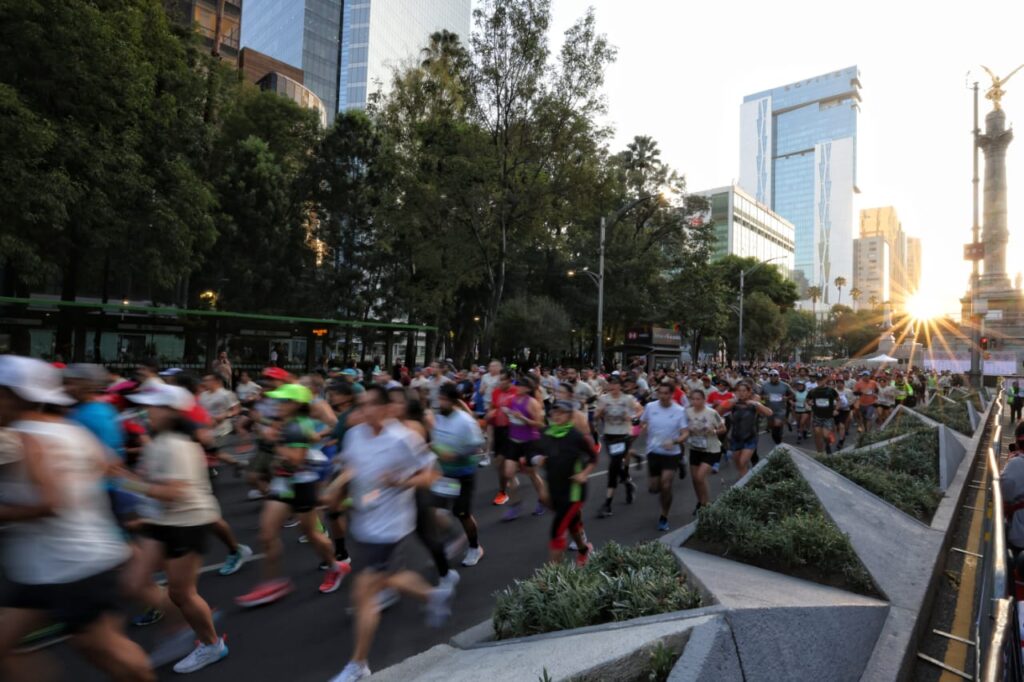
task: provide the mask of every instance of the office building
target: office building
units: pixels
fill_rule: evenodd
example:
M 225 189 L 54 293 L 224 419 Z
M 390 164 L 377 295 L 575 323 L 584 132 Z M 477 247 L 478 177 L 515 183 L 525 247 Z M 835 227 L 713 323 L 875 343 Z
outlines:
M 203 44 L 212 54 L 234 64 L 238 62 L 240 47 L 242 0 L 180 0 L 165 0 L 164 4 L 169 20 L 178 24 L 186 26 L 191 25 L 200 36 Z
M 711 260 L 717 260 L 729 254 L 766 261 L 770 260 L 788 276 L 794 268 L 794 225 L 773 212 L 739 187 L 733 185 L 695 193 L 710 199 L 710 219 L 714 221 L 715 241 Z
M 299 69 L 249 48 L 242 48 L 239 59 L 239 67 L 245 79 L 264 90 L 272 91 L 293 100 L 302 107 L 316 109 L 323 127 L 327 124 L 327 109 L 317 95 L 304 85 L 304 73 Z
M 318 96 L 327 110 L 328 124 L 332 121 L 337 111 L 365 107 L 368 96 L 379 87 L 386 91 L 390 83 L 392 69 L 417 63 L 422 49 L 428 44 L 430 33 L 444 29 L 458 34 L 463 41 L 467 41 L 470 29 L 471 0 L 309 0 L 246 0 L 245 17 L 241 33 L 241 44 L 301 69 L 305 76 L 304 85 Z
M 856 179 L 857 126 L 860 98 L 859 71 L 855 66 L 746 96 L 741 107 L 740 185 L 759 202 L 792 223 L 795 229 L 795 270 L 801 275 L 795 279 L 822 288 L 822 302 L 830 305 L 837 300 L 836 277 L 853 280 L 853 195 L 857 192 Z
M 858 243 L 866 239 L 873 240 L 877 238 L 883 240 L 887 246 L 889 269 L 887 273 L 888 287 L 882 287 L 880 283 L 868 278 L 877 278 L 879 274 L 855 267 L 853 286 L 863 292 L 885 290 L 887 296 L 884 300 L 889 302 L 893 311 L 902 312 L 906 307 L 907 301 L 918 289 L 920 282 L 921 239 L 908 237 L 904 231 L 895 208 L 888 206 L 860 210 L 860 238 L 855 241 L 855 250 L 861 248 Z M 861 299 L 862 306 L 867 299 L 866 294 Z
M 875 309 L 892 298 L 890 275 L 892 268 L 890 246 L 883 234 L 856 239 L 854 243 L 854 261 L 853 288 L 860 291 L 859 299 L 852 304 L 859 309 Z

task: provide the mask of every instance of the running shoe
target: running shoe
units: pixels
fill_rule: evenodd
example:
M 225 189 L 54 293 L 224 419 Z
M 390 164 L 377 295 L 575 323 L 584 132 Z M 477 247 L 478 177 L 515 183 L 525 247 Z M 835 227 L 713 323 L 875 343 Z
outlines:
M 576 564 L 579 568 L 585 566 L 589 559 L 594 548 L 592 544 L 588 542 L 586 546 L 586 551 L 579 552 L 576 558 Z
M 393 588 L 385 588 L 378 593 L 377 598 L 377 606 L 380 611 L 384 611 L 390 608 L 399 602 L 401 596 L 399 592 Z
M 300 535 L 297 539 L 298 543 L 303 544 L 307 544 L 309 541 L 308 536 L 304 534 L 300 534 Z
M 453 589 L 457 586 L 461 579 L 461 577 L 459 573 L 453 569 L 449 569 L 447 574 L 444 576 L 439 578 L 439 584 L 448 586 Z
M 720 464 L 721 463 L 717 462 L 711 466 L 711 473 L 717 475 L 719 472 Z
M 532 514 L 534 516 L 543 516 L 546 512 L 546 508 L 539 500 Z
M 263 499 L 265 496 L 265 494 L 259 490 L 255 489 L 251 489 L 247 494 L 247 499 L 251 501 L 255 501 Z
M 493 500 L 492 504 L 500 506 L 506 504 L 509 500 L 509 496 L 504 492 L 499 491 Z
M 292 528 L 297 527 L 300 523 L 299 519 L 293 516 L 288 518 L 283 525 L 284 528 Z
M 351 560 L 347 560 L 343 562 L 336 562 L 333 568 L 328 569 L 319 588 L 320 593 L 325 594 L 333 593 L 339 589 L 344 578 L 352 571 Z
M 228 654 L 228 649 L 223 638 L 220 638 L 216 643 L 207 645 L 205 644 L 200 644 L 185 658 L 176 664 L 173 669 L 176 673 L 191 673 L 202 669 L 225 658 Z
M 660 517 L 658 524 L 658 531 L 665 532 L 669 530 L 669 526 L 668 521 L 666 517 Z
M 512 521 L 518 519 L 520 515 L 520 507 L 519 503 L 515 503 L 510 506 L 502 517 L 500 521 L 507 522 Z
M 239 544 L 237 551 L 229 554 L 224 563 L 219 570 L 218 573 L 223 576 L 231 575 L 239 571 L 243 564 L 253 556 L 253 550 L 247 545 Z
M 471 567 L 477 565 L 484 554 L 484 549 L 480 546 L 468 549 L 462 562 L 463 566 Z
M 339 674 L 332 678 L 329 682 L 355 682 L 359 680 L 367 678 L 371 676 L 371 672 L 366 663 L 349 662 L 342 670 Z
M 480 457 L 478 463 L 478 467 L 483 468 L 491 465 L 491 460 L 488 455 L 484 455 Z
M 240 606 L 247 608 L 258 606 L 275 602 L 289 594 L 294 590 L 294 586 L 290 579 L 285 578 L 262 582 L 254 589 L 250 593 L 237 597 L 235 601 Z
M 568 547 L 569 552 L 570 551 L 578 551 L 578 547 L 575 541 L 576 540 L 570 540 Z
M 131 619 L 131 624 L 138 627 L 143 627 L 155 624 L 163 619 L 164 615 L 163 611 L 155 608 L 148 608 L 144 613 Z
M 607 518 L 612 516 L 613 512 L 610 503 L 607 503 L 602 506 L 597 514 L 598 518 Z
M 428 596 L 426 622 L 429 627 L 436 628 L 441 627 L 448 619 L 451 615 L 452 610 L 451 605 L 454 595 L 454 588 L 447 586 L 439 585 L 430 592 Z
M 631 480 L 627 480 L 625 484 L 626 492 L 626 505 L 633 504 L 637 490 L 636 484 Z

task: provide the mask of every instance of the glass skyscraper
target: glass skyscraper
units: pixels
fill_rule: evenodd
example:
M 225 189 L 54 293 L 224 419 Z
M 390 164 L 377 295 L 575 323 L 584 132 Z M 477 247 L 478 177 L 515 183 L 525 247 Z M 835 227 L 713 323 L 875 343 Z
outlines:
M 707 197 L 710 203 L 707 218 L 714 221 L 715 242 L 711 257 L 714 262 L 728 255 L 755 258 L 763 262 L 770 261 L 787 275 L 794 269 L 794 228 L 792 224 L 757 201 L 740 187 L 733 185 L 714 189 L 695 192 L 695 194 Z
M 746 96 L 741 107 L 740 184 L 760 202 L 791 222 L 795 228 L 795 278 L 822 289 L 822 301 L 827 304 L 835 302 L 838 293 L 834 284 L 837 277 L 844 277 L 848 287 L 853 280 L 853 195 L 856 191 L 856 147 L 860 94 L 859 70 L 854 66 L 762 92 Z
M 365 107 L 368 95 L 380 86 L 386 91 L 390 85 L 392 69 L 417 63 L 422 48 L 426 47 L 431 33 L 444 29 L 456 33 L 466 43 L 470 34 L 471 0 L 246 0 L 241 35 L 241 44 L 303 69 L 304 84 L 319 97 L 327 109 L 329 124 L 337 111 Z

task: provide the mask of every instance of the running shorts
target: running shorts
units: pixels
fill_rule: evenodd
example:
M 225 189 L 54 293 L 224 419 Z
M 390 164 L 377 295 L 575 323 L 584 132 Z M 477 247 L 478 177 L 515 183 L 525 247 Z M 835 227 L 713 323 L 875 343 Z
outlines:
M 510 440 L 509 444 L 507 457 L 519 462 L 521 468 L 525 468 L 529 467 L 532 468 L 531 460 L 535 455 L 539 454 L 540 450 L 538 441 L 527 441 L 523 442 Z
M 509 428 L 506 426 L 493 426 L 493 444 L 494 454 L 499 457 L 504 457 L 508 456 L 509 446 L 510 442 L 509 437 Z
M 704 464 L 711 466 L 719 463 L 721 459 L 721 452 L 711 452 L 700 450 L 691 449 L 689 454 L 690 460 L 690 466 L 695 467 Z
M 46 612 L 56 622 L 63 622 L 71 632 L 79 632 L 107 613 L 121 612 L 121 603 L 119 598 L 121 566 L 73 582 L 46 584 L 32 584 L 10 583 L 0 604 L 7 608 L 36 610 Z
M 155 540 L 163 545 L 165 556 L 170 559 L 177 559 L 192 553 L 203 555 L 207 548 L 207 537 L 211 524 L 196 526 L 170 526 L 149 523 L 144 526 L 142 532 L 144 536 Z
M 460 485 L 460 489 L 458 497 L 446 497 L 439 495 L 434 495 L 434 506 L 439 508 L 450 509 L 455 516 L 461 519 L 465 518 L 471 515 L 471 509 L 472 499 L 475 487 L 475 474 L 471 474 L 464 476 L 452 476 L 446 477 L 458 481 Z
M 288 492 L 283 494 L 271 492 L 270 499 L 286 503 L 297 513 L 304 513 L 312 511 L 318 506 L 317 485 L 316 480 L 311 482 L 293 483 L 288 484 Z
M 818 417 L 814 417 L 812 421 L 812 428 L 820 428 L 830 430 L 835 430 L 836 424 L 835 420 L 831 417 L 822 418 Z
M 653 453 L 648 454 L 648 471 L 651 476 L 659 476 L 662 471 L 677 471 L 680 467 L 682 459 L 682 455 L 672 455 Z

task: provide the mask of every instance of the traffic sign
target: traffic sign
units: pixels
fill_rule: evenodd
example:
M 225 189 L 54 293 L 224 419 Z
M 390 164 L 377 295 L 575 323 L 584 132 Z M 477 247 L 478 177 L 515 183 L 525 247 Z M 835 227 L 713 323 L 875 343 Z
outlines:
M 964 245 L 964 260 L 973 261 L 983 260 L 985 251 L 983 242 L 972 242 Z

